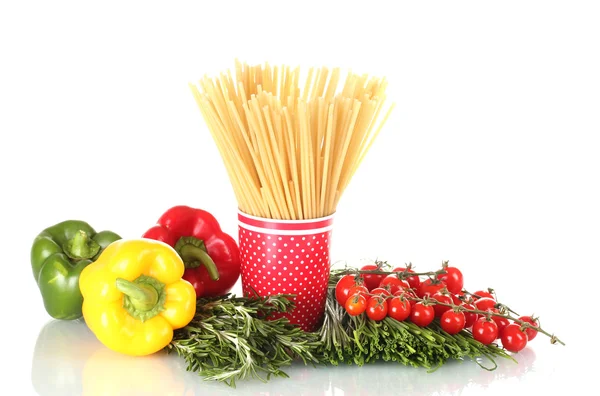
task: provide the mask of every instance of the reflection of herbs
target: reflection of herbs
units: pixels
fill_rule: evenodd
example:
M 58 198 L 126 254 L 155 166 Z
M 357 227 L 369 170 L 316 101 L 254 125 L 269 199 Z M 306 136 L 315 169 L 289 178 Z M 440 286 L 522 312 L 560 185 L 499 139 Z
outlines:
M 346 310 L 337 303 L 334 289 L 330 288 L 327 300 L 324 323 L 320 331 L 322 345 L 318 350 L 319 359 L 334 365 L 342 363 L 361 365 L 380 360 L 397 362 L 415 367 L 423 367 L 434 370 L 450 359 L 472 359 L 485 369 L 492 370 L 496 368 L 495 357 L 503 357 L 515 360 L 501 348 L 493 344 L 487 346 L 475 341 L 469 333 L 464 330 L 455 335 L 449 335 L 435 322 L 424 329 L 408 321 L 401 322 L 388 317 L 379 322 L 371 321 L 363 315 L 353 317 L 347 314 Z M 485 367 L 478 358 L 488 358 L 492 364 L 491 368 Z
M 209 380 L 221 381 L 235 388 L 236 379 L 256 378 L 266 382 L 271 376 L 288 377 L 281 367 L 290 365 L 294 359 L 301 359 L 306 364 L 320 362 L 314 354 L 319 345 L 318 334 L 305 332 L 298 327 L 291 325 L 287 319 L 266 320 L 265 318 L 273 313 L 290 311 L 294 304 L 285 296 L 258 297 L 251 299 L 226 295 L 222 297 L 198 299 L 196 317 L 185 327 L 175 331 L 174 338 L 167 348 L 170 351 L 175 351 L 187 361 L 189 371 L 195 371 Z

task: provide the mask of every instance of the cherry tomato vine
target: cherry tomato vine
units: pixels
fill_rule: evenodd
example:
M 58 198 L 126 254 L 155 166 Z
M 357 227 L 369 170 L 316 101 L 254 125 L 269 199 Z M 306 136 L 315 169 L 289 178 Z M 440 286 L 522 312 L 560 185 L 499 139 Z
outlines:
M 469 331 L 475 340 L 487 345 L 499 339 L 506 351 L 517 352 L 521 350 L 540 333 L 549 337 L 552 344 L 566 344 L 555 335 L 540 327 L 539 318 L 532 316 L 522 316 L 506 305 L 498 301 L 495 290 L 491 288 L 478 290 L 472 293 L 464 289 L 463 275 L 459 268 L 449 265 L 448 261 L 443 262 L 441 268 L 435 271 L 415 272 L 411 264 L 388 271 L 389 263 L 382 261 L 377 261 L 359 268 L 350 268 L 332 271 L 336 298 L 339 304 L 345 307 L 347 312 L 353 316 L 365 313 L 370 320 L 379 321 L 389 317 L 400 321 L 409 320 L 421 327 L 429 326 L 434 320 L 438 321 L 443 330 L 450 334 L 456 334 L 463 330 Z

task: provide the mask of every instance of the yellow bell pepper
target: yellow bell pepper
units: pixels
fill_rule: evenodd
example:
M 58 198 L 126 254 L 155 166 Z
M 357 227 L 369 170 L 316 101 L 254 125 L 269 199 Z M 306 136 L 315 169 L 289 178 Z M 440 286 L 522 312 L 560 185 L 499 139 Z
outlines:
M 106 248 L 96 261 L 84 268 L 80 275 L 79 284 L 83 297 L 83 317 L 89 328 L 104 345 L 113 350 L 124 354 L 138 356 L 152 354 L 166 347 L 173 338 L 173 330 L 186 326 L 194 317 L 196 309 L 196 297 L 194 287 L 182 277 L 185 269 L 183 261 L 172 247 L 162 242 L 148 239 L 116 240 Z

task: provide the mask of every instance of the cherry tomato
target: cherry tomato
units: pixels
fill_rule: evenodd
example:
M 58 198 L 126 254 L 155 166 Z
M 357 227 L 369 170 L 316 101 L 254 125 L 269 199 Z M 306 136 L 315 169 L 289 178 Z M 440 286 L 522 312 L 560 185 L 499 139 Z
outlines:
M 445 286 L 445 283 L 436 281 L 433 281 L 429 278 L 422 282 L 417 290 L 417 295 L 421 298 L 422 298 L 426 295 L 433 295 Z
M 539 324 L 537 320 L 535 320 L 530 316 L 522 316 L 518 318 L 518 319 L 524 322 L 526 322 L 534 326 L 539 327 Z M 525 331 L 528 341 L 530 341 L 534 339 L 537 335 L 538 331 L 532 328 L 526 328 Z
M 498 332 L 498 328 L 495 322 L 486 318 L 480 318 L 473 324 L 472 333 L 474 339 L 485 345 L 491 344 L 497 338 Z
M 498 316 L 492 315 L 492 319 L 497 325 L 498 329 L 498 333 L 497 338 L 501 338 L 506 327 L 511 324 L 511 321 L 506 318 Z M 490 311 L 492 311 L 497 313 L 499 311 L 495 308 Z
M 434 308 L 430 305 L 425 305 L 421 302 L 417 302 L 411 309 L 410 318 L 412 322 L 421 327 L 425 327 L 429 325 L 433 320 L 435 316 Z
M 403 296 L 408 299 L 412 308 L 417 302 L 417 301 L 409 299 L 411 298 L 415 298 L 417 297 L 415 293 L 411 290 L 400 290 L 393 294 L 395 296 Z
M 388 312 L 388 303 L 385 298 L 379 296 L 375 296 L 370 298 L 367 302 L 366 312 L 368 317 L 372 320 L 377 321 L 383 320 L 387 316 Z
M 473 296 L 474 299 L 477 299 L 485 297 L 490 298 L 495 300 L 495 298 L 493 294 L 487 291 L 479 290 L 474 293 L 477 297 Z
M 370 291 L 371 294 L 375 295 L 390 296 L 392 295 L 390 291 L 387 288 L 377 287 Z
M 348 298 L 350 289 L 351 288 L 360 283 L 360 280 L 357 281 L 356 276 L 348 274 L 350 275 L 345 275 L 340 278 L 336 285 L 335 292 L 337 303 L 343 306 Z
M 465 315 L 461 312 L 456 312 L 452 310 L 448 310 L 443 313 L 440 319 L 440 323 L 443 330 L 450 334 L 456 334 L 464 328 L 465 324 Z
M 479 317 L 479 315 L 475 313 L 469 312 L 463 312 L 465 316 L 465 328 L 470 328 L 475 322 Z M 467 303 L 463 303 L 462 305 L 465 309 L 469 309 L 473 310 L 476 308 L 471 304 Z
M 419 286 L 421 282 L 419 277 L 417 276 L 412 276 L 405 278 L 405 279 L 411 288 L 418 289 Z M 398 267 L 391 270 L 394 272 L 404 272 L 405 270 L 408 272 L 414 273 L 415 272 L 411 269 L 407 269 L 403 267 Z
M 383 279 L 379 286 L 380 287 L 384 288 L 389 285 L 390 291 L 393 294 L 397 291 L 401 289 L 409 289 L 410 285 L 405 281 L 400 279 L 394 274 L 390 274 Z
M 411 312 L 411 305 L 409 300 L 403 299 L 399 296 L 396 296 L 389 300 L 388 312 L 388 316 L 399 321 L 404 321 L 410 316 Z
M 385 274 L 361 274 L 362 278 L 364 279 L 364 283 L 367 288 L 370 291 L 378 287 L 381 282 L 386 276 Z M 359 269 L 365 271 L 378 270 L 382 270 L 379 266 L 375 264 L 366 264 Z
M 475 305 L 477 309 L 482 311 L 486 311 L 495 307 L 496 301 L 493 299 L 489 298 L 485 297 L 487 298 L 481 298 L 475 301 Z
M 450 296 L 452 300 L 455 305 L 461 305 L 463 301 L 460 299 L 458 295 L 454 294 L 450 294 Z
M 509 325 L 505 328 L 503 333 L 501 339 L 502 344 L 505 349 L 511 352 L 518 352 L 522 350 L 527 344 L 527 336 L 524 331 L 520 330 L 520 325 L 514 323 Z
M 455 267 L 449 266 L 445 268 L 446 274 L 439 274 L 437 278 L 445 283 L 448 290 L 452 293 L 457 293 L 461 291 L 463 287 L 463 275 L 459 269 Z
M 369 292 L 368 289 L 364 285 L 360 284 L 361 285 L 356 285 L 350 288 L 348 295 L 351 296 L 355 294 L 361 294 L 365 295 L 366 298 Z
M 431 296 L 431 299 L 435 300 L 441 303 L 447 304 L 451 304 L 453 303 L 452 299 L 449 294 L 439 293 L 441 292 L 437 292 Z M 441 317 L 443 313 L 451 309 L 451 307 L 438 304 L 434 304 L 436 305 L 433 305 L 436 317 Z
M 345 304 L 345 308 L 348 314 L 352 316 L 356 316 L 362 314 L 366 310 L 367 300 L 365 296 L 361 293 L 357 293 L 349 296 Z

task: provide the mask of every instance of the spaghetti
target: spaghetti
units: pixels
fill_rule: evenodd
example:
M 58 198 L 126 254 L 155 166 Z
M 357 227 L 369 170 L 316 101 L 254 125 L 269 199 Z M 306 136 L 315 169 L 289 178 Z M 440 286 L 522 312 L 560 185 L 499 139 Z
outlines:
M 393 105 L 382 116 L 387 80 L 349 72 L 343 79 L 340 69 L 310 68 L 303 85 L 300 79 L 300 69 L 287 66 L 250 65 L 236 61 L 235 79 L 230 71 L 213 78 L 204 76 L 197 85 L 189 84 L 204 119 L 221 155 L 241 211 L 248 214 L 265 218 L 295 220 L 323 217 L 334 213 L 341 196 L 391 113 Z

